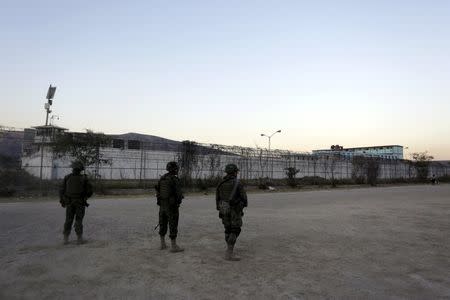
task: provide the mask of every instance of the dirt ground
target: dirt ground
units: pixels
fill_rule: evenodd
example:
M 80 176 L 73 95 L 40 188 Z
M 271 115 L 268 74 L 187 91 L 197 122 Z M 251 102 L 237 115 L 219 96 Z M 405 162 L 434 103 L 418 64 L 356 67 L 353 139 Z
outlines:
M 245 213 L 243 230 L 235 248 L 243 261 L 229 262 L 223 259 L 225 245 L 222 226 L 218 219 L 212 195 L 187 197 L 181 208 L 179 244 L 186 248 L 184 254 L 158 250 L 159 237 L 153 229 L 157 222 L 157 208 L 154 197 L 92 199 L 85 218 L 86 245 L 77 246 L 74 242 L 66 246 L 62 245 L 62 225 L 64 221 L 64 211 L 56 201 L 8 203 L 0 203 L 0 299 L 59 299 L 63 298 L 106 299 L 293 299 L 328 298 L 429 299 L 450 299 L 450 185 L 434 186 L 412 186 L 278 193 L 249 194 L 249 207 Z

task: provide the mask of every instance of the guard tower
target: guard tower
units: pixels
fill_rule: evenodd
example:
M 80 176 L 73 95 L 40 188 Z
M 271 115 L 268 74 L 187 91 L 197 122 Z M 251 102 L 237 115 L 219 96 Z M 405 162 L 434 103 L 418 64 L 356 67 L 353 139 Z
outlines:
M 68 129 L 53 125 L 42 125 L 40 126 L 31 127 L 37 130 L 36 131 L 34 139 L 34 143 L 39 145 L 46 144 L 53 142 L 56 136 L 62 134 L 66 131 L 68 130 Z

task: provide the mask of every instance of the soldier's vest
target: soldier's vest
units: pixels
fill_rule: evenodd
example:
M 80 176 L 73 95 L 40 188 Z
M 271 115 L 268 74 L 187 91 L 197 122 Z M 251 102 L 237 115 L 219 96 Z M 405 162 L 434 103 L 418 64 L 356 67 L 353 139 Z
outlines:
M 167 205 L 171 204 L 175 204 L 176 198 L 175 200 L 174 189 L 174 183 L 175 185 L 173 178 L 172 179 L 170 175 L 165 175 L 161 177 L 159 184 L 159 194 L 161 201 L 161 205 L 167 206 Z
M 225 202 L 229 202 L 230 197 L 234 187 L 235 179 L 229 179 L 220 184 L 219 190 L 219 194 L 220 200 Z
M 221 213 L 221 214 L 225 215 L 229 214 L 232 206 L 230 202 L 230 198 L 233 192 L 234 187 L 236 178 L 231 178 L 233 179 L 228 179 L 222 182 L 219 187 L 219 198 L 220 200 L 219 205 L 219 209 Z M 237 196 L 235 192 L 235 194 L 233 198 Z
M 84 197 L 86 184 L 86 179 L 84 175 L 78 175 L 70 174 L 66 181 L 65 194 L 65 196 L 71 198 L 80 198 Z

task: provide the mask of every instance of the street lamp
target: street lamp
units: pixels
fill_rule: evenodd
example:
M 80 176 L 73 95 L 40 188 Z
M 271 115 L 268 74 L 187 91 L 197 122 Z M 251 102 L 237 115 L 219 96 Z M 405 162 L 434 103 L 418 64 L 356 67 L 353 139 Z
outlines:
M 51 112 L 51 108 L 56 90 L 56 87 L 50 85 L 48 89 L 46 99 L 47 99 L 47 103 L 45 103 L 44 107 L 46 111 L 46 117 L 45 126 L 48 126 L 49 116 Z M 40 169 L 40 190 L 42 194 L 43 169 L 44 149 L 45 143 L 45 139 L 47 134 L 51 134 L 48 128 L 44 128 L 41 143 L 41 148 Z
M 50 85 L 48 89 L 47 95 L 46 98 L 48 101 L 45 105 L 44 107 L 46 111 L 46 121 L 45 125 L 47 126 L 48 125 L 48 121 L 49 115 L 51 112 L 51 110 L 50 110 L 53 100 L 56 91 L 56 87 Z
M 267 137 L 268 139 L 268 151 L 270 155 L 271 145 L 271 138 L 277 133 L 281 133 L 281 130 L 278 130 L 276 131 L 270 135 L 262 134 L 260 135 L 263 137 Z M 273 156 L 271 159 L 271 179 L 273 179 Z

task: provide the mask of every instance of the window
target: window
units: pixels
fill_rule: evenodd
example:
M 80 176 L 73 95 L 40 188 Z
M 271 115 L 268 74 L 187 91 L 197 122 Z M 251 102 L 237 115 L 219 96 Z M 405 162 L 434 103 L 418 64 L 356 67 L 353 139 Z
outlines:
M 138 150 L 142 147 L 140 147 L 141 142 L 137 140 L 129 140 L 128 143 L 128 149 L 133 149 Z
M 124 149 L 124 140 L 120 139 L 113 139 L 112 144 L 113 142 L 113 148 Z

